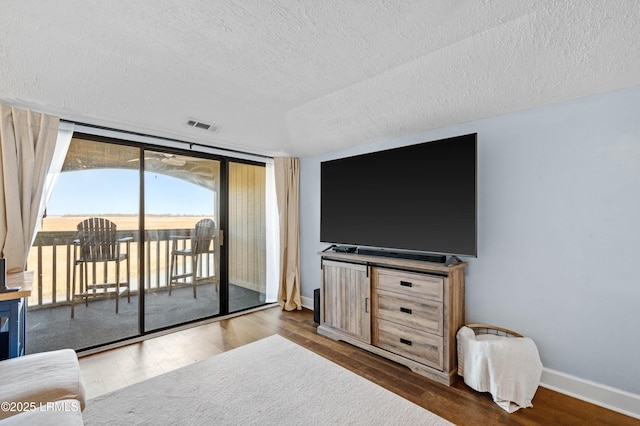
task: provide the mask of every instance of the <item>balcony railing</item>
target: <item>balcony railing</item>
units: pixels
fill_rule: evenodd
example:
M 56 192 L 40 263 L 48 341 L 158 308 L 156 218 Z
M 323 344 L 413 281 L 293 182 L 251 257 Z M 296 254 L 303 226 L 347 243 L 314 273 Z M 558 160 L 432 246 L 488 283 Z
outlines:
M 76 237 L 76 231 L 57 231 L 55 232 L 39 232 L 29 255 L 27 269 L 34 271 L 35 279 L 34 286 L 29 302 L 29 309 L 69 304 L 72 297 L 72 277 L 74 266 L 74 246 L 73 242 Z M 180 236 L 185 238 L 177 240 L 178 248 L 190 247 L 190 229 L 154 229 L 144 231 L 143 259 L 144 263 L 144 291 L 166 290 L 169 279 L 169 265 L 173 241 L 169 237 Z M 117 238 L 133 237 L 127 259 L 130 263 L 131 273 L 130 288 L 133 294 L 139 292 L 138 277 L 138 268 L 140 257 L 139 235 L 137 231 L 117 231 Z M 89 274 L 90 283 L 113 281 L 113 267 L 108 271 L 104 263 L 97 265 Z M 208 258 L 203 267 L 209 272 L 213 267 L 213 258 Z M 189 262 L 185 258 L 179 259 L 179 266 L 183 272 Z

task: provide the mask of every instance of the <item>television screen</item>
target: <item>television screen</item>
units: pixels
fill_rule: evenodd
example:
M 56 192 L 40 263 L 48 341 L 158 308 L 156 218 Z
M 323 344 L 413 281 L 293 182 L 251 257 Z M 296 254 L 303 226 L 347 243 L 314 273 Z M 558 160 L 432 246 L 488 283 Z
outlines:
M 467 135 L 321 162 L 321 241 L 326 243 L 466 256 L 477 257 L 476 228 L 476 147 L 477 133 Z

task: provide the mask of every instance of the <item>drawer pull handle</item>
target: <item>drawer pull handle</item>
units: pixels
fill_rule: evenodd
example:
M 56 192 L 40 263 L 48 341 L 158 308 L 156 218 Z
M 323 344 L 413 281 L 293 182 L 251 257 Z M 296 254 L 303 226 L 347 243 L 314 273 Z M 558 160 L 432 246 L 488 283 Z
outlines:
M 412 283 L 410 282 L 404 281 L 400 281 L 400 285 L 403 286 L 408 287 L 412 287 Z
M 400 342 L 406 345 L 410 346 L 412 345 L 412 341 L 402 338 L 400 338 Z
M 400 306 L 400 311 L 404 313 L 411 314 L 412 314 L 412 310 L 407 308 L 401 307 Z

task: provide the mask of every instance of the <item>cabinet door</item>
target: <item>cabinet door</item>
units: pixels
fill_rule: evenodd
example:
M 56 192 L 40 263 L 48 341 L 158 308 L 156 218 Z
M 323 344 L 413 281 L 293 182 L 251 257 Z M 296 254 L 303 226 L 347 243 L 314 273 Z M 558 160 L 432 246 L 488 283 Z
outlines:
M 322 324 L 341 331 L 367 343 L 371 343 L 370 283 L 366 265 L 363 265 L 323 260 L 323 292 L 322 296 L 323 313 Z

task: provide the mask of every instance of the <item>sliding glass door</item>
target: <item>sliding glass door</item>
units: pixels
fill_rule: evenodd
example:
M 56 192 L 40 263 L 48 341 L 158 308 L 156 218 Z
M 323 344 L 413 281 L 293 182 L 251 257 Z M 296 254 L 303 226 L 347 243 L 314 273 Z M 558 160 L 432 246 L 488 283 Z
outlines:
M 28 258 L 27 268 L 34 271 L 37 279 L 28 304 L 26 350 L 30 353 L 65 348 L 83 349 L 139 335 L 138 318 L 138 253 L 144 246 L 139 239 L 139 166 L 134 160 L 139 157 L 140 148 L 75 138 L 71 142 L 62 170 L 47 207 L 45 216 Z
M 144 235 L 146 243 L 146 251 L 144 255 L 144 324 L 145 332 L 220 314 L 220 161 L 197 157 L 145 150 L 143 154 L 144 172 Z
M 265 303 L 266 284 L 265 201 L 265 165 L 188 152 L 154 147 L 77 133 L 72 140 L 62 171 L 28 261 L 28 269 L 34 270 L 37 280 L 29 302 L 27 321 L 27 352 L 31 353 L 62 348 L 87 349 L 177 325 L 248 309 Z M 96 235 L 116 247 L 108 257 L 90 258 L 83 241 L 96 242 Z M 87 221 L 98 232 L 90 238 L 78 226 Z

